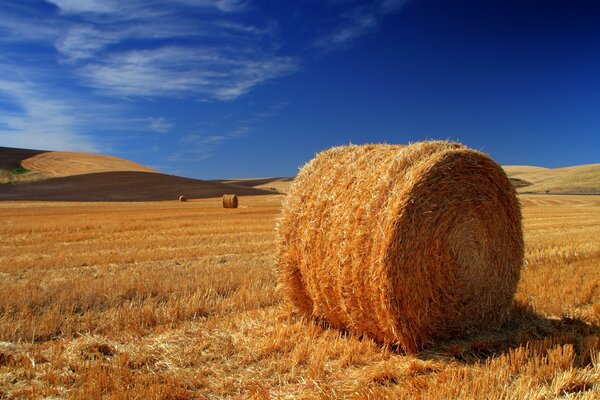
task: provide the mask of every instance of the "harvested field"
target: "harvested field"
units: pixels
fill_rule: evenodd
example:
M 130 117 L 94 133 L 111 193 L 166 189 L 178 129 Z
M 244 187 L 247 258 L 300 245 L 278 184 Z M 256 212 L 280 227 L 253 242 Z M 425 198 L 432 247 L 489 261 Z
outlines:
M 531 166 L 503 166 L 508 176 L 521 183 L 518 185 L 520 193 L 543 193 L 566 194 L 600 194 L 600 164 L 589 164 L 558 168 L 547 168 Z
M 282 196 L 244 196 L 238 209 L 223 210 L 220 197 L 191 201 L 182 208 L 174 197 L 169 202 L 123 203 L 0 202 L 0 292 L 11 294 L 0 296 L 0 398 L 168 398 L 172 399 L 215 398 L 416 398 L 446 399 L 564 398 L 592 399 L 600 397 L 600 196 L 521 196 L 524 219 L 526 264 L 517 290 L 514 317 L 497 332 L 441 344 L 414 356 L 407 356 L 393 348 L 304 320 L 289 309 L 277 291 L 274 266 L 275 239 L 274 230 Z
M 150 168 L 128 160 L 113 156 L 97 154 L 70 152 L 55 152 L 46 152 L 24 159 L 21 163 L 24 168 L 35 172 L 39 172 L 51 177 L 59 177 L 102 172 L 129 171 L 148 172 L 158 172 Z

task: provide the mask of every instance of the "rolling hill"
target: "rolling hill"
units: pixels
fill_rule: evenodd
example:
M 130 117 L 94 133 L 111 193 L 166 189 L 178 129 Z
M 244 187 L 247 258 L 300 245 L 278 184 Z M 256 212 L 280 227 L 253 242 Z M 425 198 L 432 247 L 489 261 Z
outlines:
M 559 194 L 600 194 L 600 164 L 583 165 L 559 168 L 548 168 L 533 166 L 502 166 L 519 193 L 546 194 L 546 193 Z M 218 182 L 258 188 L 286 193 L 294 178 L 279 178 L 240 179 L 220 180 Z
M 181 195 L 191 198 L 217 197 L 227 193 L 243 195 L 286 193 L 294 178 L 268 178 L 234 179 L 205 181 L 163 174 L 148 167 L 122 158 L 105 155 L 70 152 L 58 152 L 0 147 L 0 200 L 127 201 L 175 200 Z M 586 194 L 600 194 L 600 163 L 559 168 L 550 168 L 522 165 L 507 166 L 503 167 L 519 193 Z
M 52 177 L 61 177 L 101 172 L 134 171 L 158 173 L 155 170 L 131 161 L 117 157 L 107 155 L 71 152 L 44 152 L 22 160 L 21 164 L 25 169 Z
M 241 195 L 249 195 L 272 194 L 273 192 L 254 187 L 179 177 L 160 173 L 152 169 L 125 159 L 111 156 L 81 153 L 63 152 L 54 152 L 0 147 L 0 200 L 103 201 L 145 201 L 176 200 L 181 194 L 191 199 L 217 197 L 230 193 Z
M 507 174 L 511 179 L 517 179 L 529 183 L 517 188 L 518 192 L 523 193 L 542 193 L 565 194 L 600 194 L 600 164 L 589 164 L 583 165 L 558 168 L 547 168 L 532 166 L 503 166 Z
M 261 189 L 281 193 L 287 193 L 290 185 L 294 179 L 289 177 L 273 177 L 271 178 L 259 178 L 237 179 L 215 180 L 217 182 Z

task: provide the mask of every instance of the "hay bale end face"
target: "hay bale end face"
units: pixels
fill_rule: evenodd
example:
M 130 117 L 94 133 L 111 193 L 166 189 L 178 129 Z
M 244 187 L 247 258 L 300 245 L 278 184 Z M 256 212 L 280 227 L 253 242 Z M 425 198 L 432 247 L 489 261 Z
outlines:
M 237 195 L 233 194 L 226 194 L 224 195 L 223 196 L 223 207 L 226 208 L 237 208 L 238 206 L 238 199 Z
M 187 202 L 187 198 L 185 196 L 181 195 L 180 197 L 179 195 L 179 201 L 182 202 Z
M 400 346 L 407 352 L 415 352 L 436 341 L 462 337 L 481 330 L 498 327 L 508 316 L 520 274 L 524 249 L 520 207 L 513 186 L 501 167 L 486 155 L 456 143 L 432 141 L 406 145 L 372 145 L 335 147 L 319 154 L 301 170 L 285 200 L 278 230 L 278 269 L 280 285 L 288 301 L 305 314 L 334 326 L 370 336 L 382 342 Z

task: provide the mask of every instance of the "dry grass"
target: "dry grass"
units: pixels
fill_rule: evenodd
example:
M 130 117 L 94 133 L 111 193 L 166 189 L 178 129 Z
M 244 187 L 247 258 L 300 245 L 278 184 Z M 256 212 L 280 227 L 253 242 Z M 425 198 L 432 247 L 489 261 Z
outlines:
M 35 182 L 47 179 L 49 177 L 41 173 L 29 171 L 25 172 L 26 173 L 15 174 L 8 170 L 0 169 L 0 184 L 19 184 L 26 183 Z
M 285 200 L 279 231 L 280 240 L 278 264 L 286 296 L 301 312 L 339 328 L 370 336 L 388 344 L 397 345 L 408 352 L 416 352 L 437 341 L 498 327 L 508 319 L 523 260 L 523 238 L 520 209 L 514 188 L 501 167 L 486 155 L 456 143 L 444 141 L 426 141 L 406 145 L 355 145 L 335 147 L 319 154 L 300 171 Z
M 590 164 L 559 168 L 548 168 L 529 166 L 503 166 L 509 177 L 522 179 L 533 184 L 519 188 L 519 193 L 559 193 L 584 194 L 588 193 L 596 194 L 600 194 L 600 164 Z
M 514 318 L 498 332 L 442 344 L 416 356 L 406 356 L 395 349 L 303 320 L 289 313 L 275 289 L 274 256 L 275 249 L 274 224 L 280 209 L 280 196 L 243 197 L 245 208 L 224 211 L 218 199 L 192 201 L 185 207 L 176 207 L 177 202 L 137 203 L 0 203 L 0 398 L 96 398 L 119 399 L 142 398 L 186 399 L 201 398 L 432 398 L 497 399 L 598 398 L 600 394 L 600 198 L 581 196 L 523 196 L 527 264 L 518 287 Z
M 34 172 L 38 172 L 50 177 L 59 177 L 101 172 L 126 171 L 157 172 L 152 169 L 134 162 L 117 157 L 99 154 L 95 154 L 72 152 L 45 152 L 26 159 L 21 162 L 22 166 L 27 169 Z

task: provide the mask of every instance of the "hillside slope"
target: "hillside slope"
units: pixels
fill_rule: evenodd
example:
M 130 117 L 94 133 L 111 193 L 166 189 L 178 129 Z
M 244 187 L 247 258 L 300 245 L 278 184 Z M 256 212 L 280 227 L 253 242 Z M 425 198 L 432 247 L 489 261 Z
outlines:
M 5 147 L 0 147 L 0 169 L 11 170 L 21 167 L 21 162 L 25 159 L 41 154 L 46 152 L 42 150 L 35 150 L 15 148 Z
M 45 152 L 22 160 L 21 165 L 28 170 L 44 174 L 51 177 L 61 177 L 102 172 L 130 171 L 149 172 L 158 172 L 150 168 L 122 158 L 107 155 L 72 152 Z
M 273 192 L 252 187 L 186 178 L 162 174 L 150 168 L 128 160 L 113 156 L 72 152 L 50 152 L 46 151 L 0 147 L 0 200 L 81 201 L 147 201 L 176 200 L 181 195 L 191 199 L 200 198 L 220 197 L 224 194 L 250 195 L 273 194 Z
M 9 183 L 18 183 L 31 182 L 49 178 L 45 174 L 24 170 L 21 164 L 23 160 L 46 152 L 41 150 L 33 150 L 16 148 L 0 147 L 0 184 Z
M 588 164 L 576 166 L 557 168 L 547 168 L 531 166 L 505 166 L 503 167 L 507 174 L 511 178 L 518 179 L 532 183 L 518 188 L 519 193 L 550 193 L 593 194 L 600 194 L 600 164 Z
M 279 193 L 287 193 L 292 182 L 294 178 L 286 177 L 274 177 L 272 178 L 257 178 L 237 179 L 215 180 L 215 182 L 219 182 L 223 183 L 255 188 L 259 189 L 268 190 Z
M 42 181 L 16 185 L 6 184 L 0 185 L 0 200 L 32 200 L 55 201 L 146 201 L 177 200 L 180 195 L 184 195 L 189 198 L 204 198 L 219 197 L 225 194 L 234 193 L 238 195 L 250 195 L 273 194 L 273 192 L 254 188 L 193 179 L 148 172 L 132 171 L 123 171 L 119 172 L 106 172 L 76 175 L 49 179 Z

